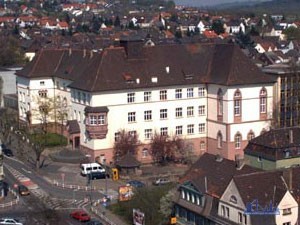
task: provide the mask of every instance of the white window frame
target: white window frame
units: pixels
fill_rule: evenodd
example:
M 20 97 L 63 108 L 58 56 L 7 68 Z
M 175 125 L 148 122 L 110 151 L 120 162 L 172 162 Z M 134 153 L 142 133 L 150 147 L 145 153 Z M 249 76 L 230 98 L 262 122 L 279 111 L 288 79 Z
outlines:
M 136 122 L 136 112 L 128 112 L 128 123 L 131 123 Z
M 191 117 L 194 116 L 194 107 L 192 106 L 188 106 L 187 109 L 187 117 Z
M 160 135 L 163 136 L 168 136 L 168 127 L 164 127 L 160 128 Z
M 187 134 L 190 135 L 194 134 L 194 124 L 188 124 L 187 127 Z
M 145 129 L 144 131 L 144 135 L 145 139 L 150 140 L 148 139 L 152 139 L 152 129 Z
M 175 92 L 175 99 L 182 99 L 182 89 L 176 89 Z
M 205 105 L 200 105 L 198 108 L 198 115 L 201 116 L 205 115 Z
M 198 97 L 205 97 L 205 89 L 206 91 L 205 87 L 199 87 L 198 90 Z
M 177 118 L 181 118 L 183 115 L 183 111 L 182 107 L 179 107 L 175 109 L 175 117 Z
M 147 110 L 145 111 L 144 112 L 144 120 L 147 121 L 151 121 L 152 119 L 152 110 Z
M 183 134 L 183 127 L 181 124 L 180 126 L 176 126 L 175 129 L 175 135 L 179 136 Z
M 160 94 L 160 100 L 162 101 L 166 101 L 167 99 L 167 90 L 160 90 L 159 96 Z
M 205 125 L 207 124 L 203 123 L 199 123 L 198 128 L 199 133 L 205 133 L 206 128 Z
M 144 102 L 148 102 L 151 101 L 151 95 L 152 95 L 151 91 L 148 91 L 144 92 Z
M 168 110 L 166 109 L 160 109 L 160 119 L 167 119 L 168 117 Z
M 187 98 L 193 98 L 194 96 L 194 88 L 187 88 Z
M 135 93 L 133 92 L 129 93 L 127 93 L 127 103 L 134 103 L 135 101 Z

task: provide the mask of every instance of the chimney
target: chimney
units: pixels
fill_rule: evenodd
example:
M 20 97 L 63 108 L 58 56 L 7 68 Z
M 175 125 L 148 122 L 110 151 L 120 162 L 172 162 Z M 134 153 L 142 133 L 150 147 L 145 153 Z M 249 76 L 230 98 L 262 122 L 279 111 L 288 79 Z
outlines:
M 284 180 L 286 183 L 289 190 L 292 191 L 292 178 L 293 180 L 292 174 L 293 170 L 292 172 L 292 168 L 288 168 L 288 169 L 283 170 L 283 176 Z
M 293 131 L 291 128 L 289 131 L 289 144 L 293 144 Z

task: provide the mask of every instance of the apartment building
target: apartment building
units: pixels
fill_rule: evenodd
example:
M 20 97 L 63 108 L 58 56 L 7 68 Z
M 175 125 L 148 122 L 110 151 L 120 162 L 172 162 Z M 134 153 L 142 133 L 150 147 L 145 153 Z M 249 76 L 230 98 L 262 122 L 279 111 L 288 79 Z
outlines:
M 88 52 L 84 50 L 52 50 L 43 49 L 22 71 L 17 72 L 18 78 L 17 86 L 19 99 L 19 112 L 20 120 L 36 125 L 41 121 L 31 113 L 38 107 L 36 98 L 45 98 L 58 97 L 64 101 L 68 112 L 67 128 L 72 137 L 71 142 L 93 158 L 97 157 L 108 162 L 112 161 L 113 145 L 119 134 L 120 129 L 124 129 L 132 134 L 138 135 L 140 143 L 138 159 L 143 162 L 151 161 L 149 144 L 154 133 L 171 136 L 175 135 L 181 137 L 196 157 L 207 151 L 231 159 L 243 156 L 243 149 L 247 144 L 249 137 L 257 136 L 263 131 L 269 129 L 272 117 L 274 79 L 261 72 L 241 51 L 238 47 L 231 44 L 194 44 L 146 46 L 140 41 L 121 41 L 120 46 L 107 48 L 100 52 Z M 79 127 L 80 131 L 74 133 L 73 127 Z M 33 115 L 28 122 L 28 114 Z

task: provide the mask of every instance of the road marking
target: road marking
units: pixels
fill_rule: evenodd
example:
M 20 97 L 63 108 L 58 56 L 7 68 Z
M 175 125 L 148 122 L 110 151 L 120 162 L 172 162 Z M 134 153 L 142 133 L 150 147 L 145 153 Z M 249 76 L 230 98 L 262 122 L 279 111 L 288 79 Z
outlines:
M 22 168 L 23 171 L 30 174 L 33 173 L 31 171 L 27 170 L 24 168 Z

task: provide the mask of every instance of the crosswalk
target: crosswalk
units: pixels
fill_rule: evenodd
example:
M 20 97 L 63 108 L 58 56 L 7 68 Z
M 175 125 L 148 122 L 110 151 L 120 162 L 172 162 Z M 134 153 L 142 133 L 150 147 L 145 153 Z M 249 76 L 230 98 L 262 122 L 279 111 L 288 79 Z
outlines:
M 6 164 L 5 165 L 5 166 L 10 173 L 20 182 L 24 184 L 29 184 L 28 189 L 30 190 L 31 194 L 38 198 L 39 199 L 49 208 L 55 210 L 65 209 L 78 208 L 82 208 L 89 203 L 89 202 L 85 200 L 65 199 L 59 198 L 55 198 L 50 195 L 45 191 L 39 187 L 34 183 L 27 177 L 19 171 L 16 170 L 10 166 Z

